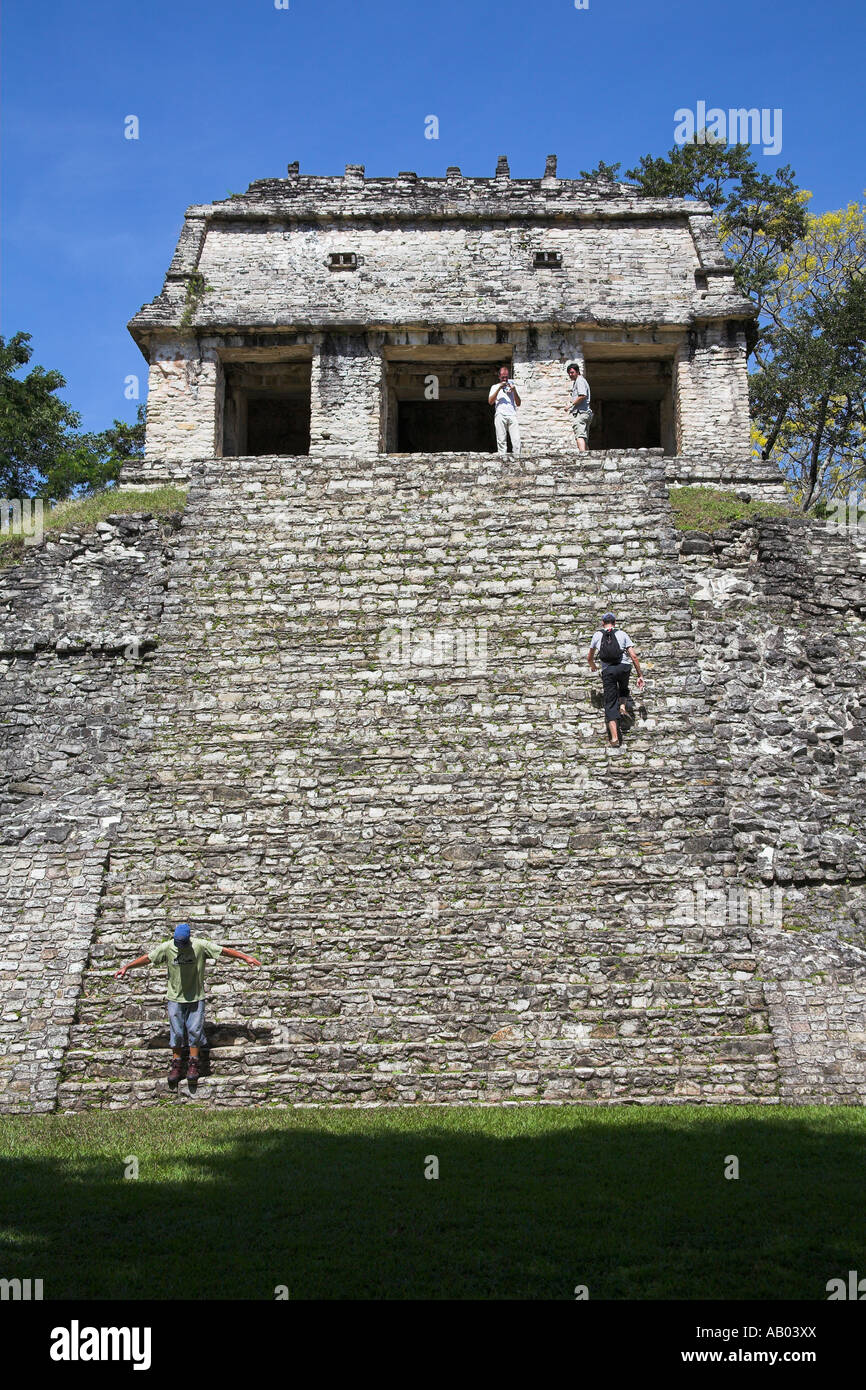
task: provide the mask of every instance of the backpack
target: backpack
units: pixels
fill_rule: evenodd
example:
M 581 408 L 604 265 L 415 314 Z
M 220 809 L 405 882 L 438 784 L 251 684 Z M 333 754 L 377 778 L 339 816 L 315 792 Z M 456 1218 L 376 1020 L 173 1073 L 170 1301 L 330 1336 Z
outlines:
M 619 665 L 622 661 L 622 649 L 614 629 L 603 629 L 598 656 L 603 664 Z

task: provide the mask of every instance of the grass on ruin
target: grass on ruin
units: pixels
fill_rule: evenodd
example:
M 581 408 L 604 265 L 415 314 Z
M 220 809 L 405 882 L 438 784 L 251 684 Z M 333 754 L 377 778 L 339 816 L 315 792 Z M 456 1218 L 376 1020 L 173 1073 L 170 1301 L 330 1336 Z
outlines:
M 66 501 L 44 509 L 43 530 L 45 536 L 54 538 L 63 533 L 83 534 L 94 529 L 98 522 L 113 516 L 125 516 L 136 513 L 164 516 L 184 510 L 187 494 L 185 489 L 167 486 L 150 490 L 131 490 L 107 489 L 79 499 Z M 0 568 L 19 563 L 29 550 L 37 547 L 25 545 L 24 537 L 2 533 L 0 537 Z
M 788 504 L 757 501 L 745 502 L 734 492 L 694 486 L 685 486 L 670 489 L 670 498 L 676 526 L 681 530 L 711 532 L 724 528 L 732 522 L 760 517 L 784 516 L 789 517 L 803 516 L 796 508 Z
M 45 1299 L 208 1298 L 273 1299 L 279 1285 L 294 1299 L 574 1299 L 577 1285 L 587 1285 L 590 1299 L 826 1299 L 827 1280 L 866 1268 L 866 1215 L 862 1186 L 866 1116 L 862 1107 L 570 1107 L 343 1109 L 204 1111 L 172 1102 L 152 1110 L 0 1118 L 0 1277 L 43 1278 Z M 724 1178 L 732 1155 L 739 1160 L 739 1179 Z M 424 1178 L 432 1156 L 439 1161 L 439 1179 Z M 138 1180 L 123 1177 L 133 1156 L 138 1160 Z

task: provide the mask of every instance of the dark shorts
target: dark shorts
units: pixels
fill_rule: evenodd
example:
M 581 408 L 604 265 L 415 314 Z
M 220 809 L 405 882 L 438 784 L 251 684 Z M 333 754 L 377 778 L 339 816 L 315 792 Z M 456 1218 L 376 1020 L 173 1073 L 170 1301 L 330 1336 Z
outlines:
M 612 666 L 602 670 L 602 678 L 605 706 L 605 718 L 608 723 L 619 719 L 619 702 L 629 697 L 629 678 L 633 668 L 631 662 L 625 662 L 616 666 Z

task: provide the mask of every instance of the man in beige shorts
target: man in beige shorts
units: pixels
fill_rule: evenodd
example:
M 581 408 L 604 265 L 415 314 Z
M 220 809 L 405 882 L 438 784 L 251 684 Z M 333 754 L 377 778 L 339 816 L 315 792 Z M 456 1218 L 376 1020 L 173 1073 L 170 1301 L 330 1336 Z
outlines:
M 590 407 L 590 388 L 578 362 L 570 362 L 567 367 L 567 373 L 572 384 L 570 404 L 565 409 L 573 415 L 573 430 L 579 452 L 587 451 L 587 437 L 593 413 Z

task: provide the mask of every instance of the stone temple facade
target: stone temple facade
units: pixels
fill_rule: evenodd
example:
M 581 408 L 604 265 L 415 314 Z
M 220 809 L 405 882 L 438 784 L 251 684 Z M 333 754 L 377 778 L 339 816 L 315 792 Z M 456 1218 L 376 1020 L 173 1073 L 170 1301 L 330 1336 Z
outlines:
M 209 977 L 208 1071 L 195 1092 L 180 1084 L 174 1103 L 203 1105 L 780 1102 L 862 1104 L 866 1096 L 866 562 L 862 532 L 787 515 L 753 516 L 709 535 L 676 526 L 671 487 L 694 482 L 764 501 L 783 496 L 778 474 L 749 455 L 745 352 L 752 308 L 737 295 L 699 204 L 642 199 L 620 185 L 559 181 L 551 159 L 541 180 L 511 180 L 502 160 L 493 179 L 344 176 L 261 181 L 230 201 L 190 209 L 162 294 L 131 322 L 150 363 L 147 457 L 124 470 L 116 512 L 95 529 L 48 537 L 0 575 L 0 1109 L 21 1111 L 166 1104 L 167 1036 L 162 971 L 114 972 L 168 935 L 177 921 L 260 958 L 260 970 L 214 963 Z M 612 608 L 636 641 L 647 677 L 644 709 L 616 754 L 608 749 L 585 650 L 605 608 Z M 521 385 L 523 454 L 498 458 L 485 396 L 502 361 Z M 569 358 L 585 361 L 596 410 L 589 453 L 577 455 L 564 406 Z M 124 489 L 174 481 L 187 487 L 185 506 L 167 519 L 124 506 Z
M 265 179 L 225 201 L 190 208 L 160 296 L 136 315 L 129 327 L 150 364 L 147 447 L 151 468 L 183 480 L 197 458 L 272 454 L 367 458 L 383 453 L 475 452 L 495 448 L 487 392 L 500 364 L 508 363 L 522 394 L 521 425 L 527 448 L 541 454 L 571 447 L 570 422 L 564 412 L 567 361 L 582 360 L 593 391 L 593 445 L 596 449 L 659 447 L 669 456 L 745 457 L 750 449 L 745 339 L 755 308 L 738 293 L 712 231 L 710 207 L 687 200 L 645 199 L 626 185 L 558 179 L 553 156 L 542 179 L 512 180 L 503 157 L 494 178 L 468 178 L 453 167 L 444 178 L 366 178 L 363 166 L 347 166 L 344 177 L 307 177 L 291 164 L 286 179 Z

